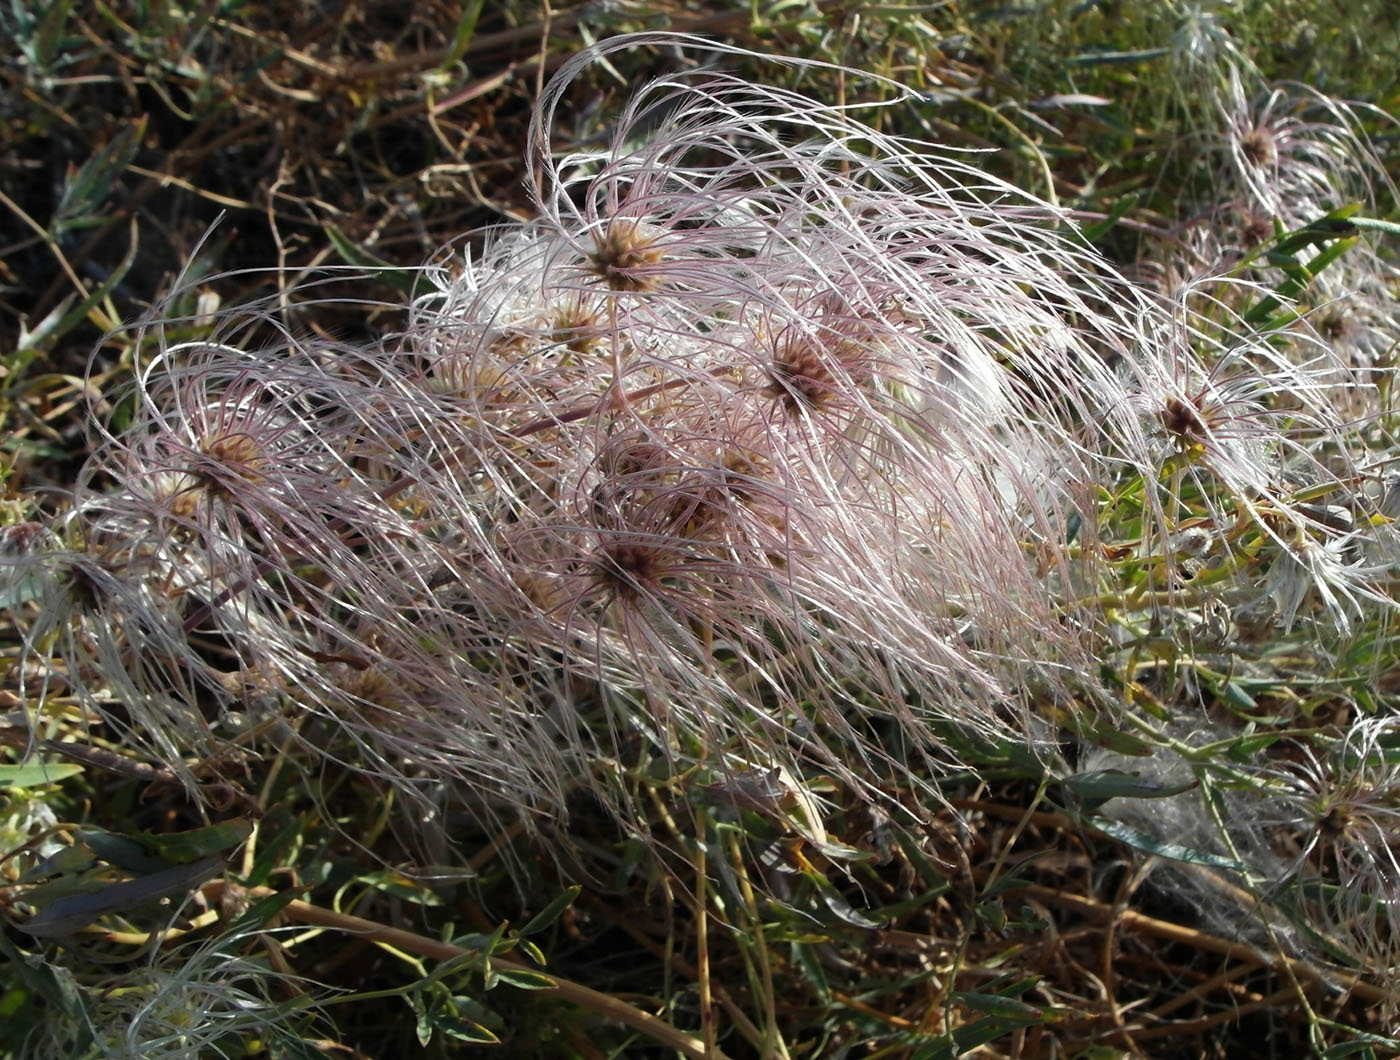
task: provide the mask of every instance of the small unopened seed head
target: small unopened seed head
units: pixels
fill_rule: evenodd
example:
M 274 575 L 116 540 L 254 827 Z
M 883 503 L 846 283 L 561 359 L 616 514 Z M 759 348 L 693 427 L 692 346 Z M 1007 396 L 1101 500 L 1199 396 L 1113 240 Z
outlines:
M 1160 413 L 1161 422 L 1164 428 L 1171 437 L 1179 450 L 1188 451 L 1201 444 L 1208 437 L 1208 428 L 1197 401 L 1171 396 L 1166 401 Z
M 642 292 L 654 290 L 659 286 L 659 278 L 651 268 L 666 258 L 667 251 L 661 240 L 662 230 L 653 225 L 631 219 L 614 219 L 600 232 L 594 232 L 595 248 L 589 259 L 593 269 L 611 290 L 619 292 Z

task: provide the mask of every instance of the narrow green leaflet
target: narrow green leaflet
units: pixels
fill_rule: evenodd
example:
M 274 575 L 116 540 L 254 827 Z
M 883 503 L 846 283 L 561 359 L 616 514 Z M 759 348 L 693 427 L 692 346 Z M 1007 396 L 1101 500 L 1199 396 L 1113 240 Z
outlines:
M 1193 789 L 1198 783 L 1195 779 L 1173 784 L 1163 784 L 1142 779 L 1139 773 L 1112 769 L 1081 773 L 1064 778 L 1061 782 L 1066 791 L 1076 798 L 1086 811 L 1091 811 L 1112 798 L 1129 798 L 1144 799 L 1169 797 Z
M 555 989 L 557 984 L 551 977 L 545 974 L 527 970 L 499 968 L 494 970 L 497 981 L 525 990 L 550 990 Z
M 415 294 L 415 278 L 417 270 L 401 268 L 376 256 L 355 243 L 334 226 L 329 224 L 324 226 L 324 231 L 335 250 L 346 262 L 371 270 L 374 278 L 407 295 Z
M 0 787 L 19 789 L 38 787 L 56 783 L 83 772 L 83 766 L 73 763 L 55 763 L 40 761 L 33 761 L 15 765 L 0 765 Z
M 548 906 L 530 920 L 518 933 L 523 936 L 529 936 L 538 933 L 553 924 L 564 911 L 570 907 L 577 898 L 581 890 L 579 884 L 568 888 L 551 901 Z
M 1157 839 L 1151 835 L 1114 820 L 1097 817 L 1088 822 L 1095 829 L 1108 836 L 1146 853 L 1177 861 L 1238 871 L 1246 871 L 1246 867 L 1236 860 L 1225 856 L 1198 850 L 1175 843 Z
M 43 937 L 60 937 L 72 934 L 103 916 L 112 913 L 126 913 L 171 897 L 188 893 L 217 875 L 224 867 L 223 859 L 216 856 L 188 865 L 181 865 L 131 880 L 108 884 L 93 892 L 59 899 L 45 906 L 30 920 L 17 926 L 28 934 Z
M 141 833 L 126 835 L 95 828 L 84 829 L 78 833 L 79 839 L 106 861 L 131 871 L 146 872 L 172 864 L 186 863 L 234 849 L 246 841 L 252 832 L 252 822 L 245 818 L 237 818 L 199 829 L 162 835 Z

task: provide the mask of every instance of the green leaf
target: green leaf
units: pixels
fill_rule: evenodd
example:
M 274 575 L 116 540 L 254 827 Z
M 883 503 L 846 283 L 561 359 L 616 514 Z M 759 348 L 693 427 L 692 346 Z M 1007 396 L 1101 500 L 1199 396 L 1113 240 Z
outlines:
M 1041 1019 L 1010 1019 L 988 1016 L 956 1029 L 950 1037 L 946 1036 L 913 1052 L 913 1060 L 954 1060 L 975 1049 L 988 1044 L 1017 1030 L 1038 1023 Z
M 69 172 L 49 230 L 56 241 L 75 229 L 92 227 L 108 220 L 104 207 L 118 181 L 143 141 L 147 122 L 144 116 L 128 124 L 102 148 L 95 153 L 80 167 Z
M 1004 933 L 1008 920 L 1004 906 L 1000 898 L 993 898 L 978 904 L 975 910 L 976 917 L 988 926 L 992 932 L 999 936 Z M 1022 884 L 1025 881 L 1014 881 Z
M 536 934 L 551 926 L 577 898 L 581 890 L 579 884 L 568 888 L 557 896 L 540 912 L 533 917 L 518 933 L 524 937 Z
M 432 1040 L 434 1033 L 434 1028 L 433 1024 L 434 1016 L 430 1011 L 421 992 L 415 990 L 406 995 L 405 999 L 411 1007 L 415 1016 L 415 1034 L 422 1048 L 426 1048 Z
M 18 926 L 29 934 L 44 937 L 59 937 L 72 934 L 103 916 L 114 913 L 126 914 L 168 898 L 189 893 L 222 871 L 224 864 L 221 858 L 214 856 L 192 864 L 180 865 L 126 881 L 108 883 L 91 892 L 58 899 L 46 905 L 30 920 Z M 32 898 L 32 891 L 25 898 Z
M 939 870 L 921 847 L 917 839 L 902 828 L 894 830 L 894 837 L 901 850 L 926 886 L 930 888 L 930 893 L 936 895 L 947 891 L 951 886 L 945 875 Z
M 1336 1043 L 1320 1054 L 1322 1060 L 1341 1060 L 1346 1057 L 1359 1056 L 1367 1060 L 1375 1060 L 1376 1055 L 1374 1047 L 1386 1049 L 1386 1055 L 1400 1055 L 1400 1039 L 1369 1033 L 1356 1028 L 1323 1020 L 1324 1025 L 1335 1027 L 1353 1036 L 1352 1040 Z
M 1182 845 L 1160 839 L 1118 821 L 1104 818 L 1093 818 L 1086 823 L 1106 835 L 1141 851 L 1172 860 L 1245 872 L 1247 867 L 1232 858 L 1186 847 Z
M 855 909 L 840 893 L 822 873 L 805 861 L 800 875 L 815 887 L 824 905 L 841 921 L 851 926 L 866 930 L 879 928 L 881 923 L 871 919 Z
M 865 930 L 877 929 L 882 926 L 880 922 L 870 919 L 854 907 L 828 883 L 818 889 L 824 905 L 840 920 L 849 925 Z
M 1286 272 L 1287 279 L 1278 285 L 1275 295 L 1265 295 L 1242 315 L 1246 323 L 1268 331 L 1287 325 L 1296 315 L 1282 304 L 1299 294 L 1319 275 L 1354 246 L 1360 239 L 1355 234 L 1359 226 L 1352 218 L 1360 206 L 1353 204 L 1334 211 L 1294 232 L 1281 234 L 1273 244 L 1262 251 L 1264 260 Z M 1296 257 L 1296 253 L 1310 247 L 1321 247 L 1310 261 L 1302 262 Z
M 982 892 L 982 899 L 989 899 L 1028 886 L 1028 881 L 1015 874 L 1052 855 L 1052 850 L 1044 849 L 1033 853 L 1017 861 L 1009 867 L 1005 873 L 985 887 Z
M 948 889 L 945 885 L 935 890 L 925 891 L 901 901 L 887 904 L 874 911 L 882 922 L 891 923 L 929 905 Z
M 73 880 L 94 866 L 97 860 L 92 851 L 82 844 L 61 848 L 23 872 L 17 881 L 23 884 L 32 884 L 56 875 L 69 880 Z M 82 887 L 75 887 L 68 893 L 76 893 Z
M 0 955 L 6 959 L 12 974 L 16 974 L 31 992 L 43 998 L 71 1029 L 91 1026 L 82 993 L 67 970 L 58 968 L 16 947 L 4 931 L 0 931 Z
M 478 1023 L 445 1013 L 433 1013 L 429 1018 L 431 1027 L 456 1040 L 474 1044 L 493 1045 L 500 1044 L 500 1039 L 491 1031 Z M 424 1046 L 428 1045 L 420 1030 L 419 1039 Z
M 1291 255 L 1300 250 L 1337 239 L 1354 235 L 1358 226 L 1353 218 L 1360 208 L 1360 204 L 1350 204 L 1331 212 L 1280 238 L 1267 250 L 1265 254 Z
M 793 943 L 790 948 L 792 956 L 804 976 L 817 992 L 819 999 L 823 1005 L 829 1007 L 832 1002 L 830 986 L 818 953 L 816 945 L 805 943 Z
M 463 5 L 461 14 L 454 32 L 452 44 L 441 66 L 443 70 L 457 63 L 465 53 L 475 35 L 476 27 L 483 9 L 485 0 L 471 0 Z
M 516 940 L 518 950 L 539 966 L 543 966 L 547 962 L 544 953 L 534 942 L 527 938 L 517 936 Z
M 1084 238 L 1090 243 L 1095 243 L 1102 239 L 1137 203 L 1137 196 L 1129 195 L 1117 200 L 1107 217 L 1084 227 L 1081 231 Z
M 557 985 L 551 977 L 542 973 L 521 969 L 497 968 L 494 975 L 498 981 L 525 990 L 550 990 L 555 989 Z
M 1031 1022 L 1038 1022 L 1044 1019 L 1046 1014 L 1042 1008 L 1031 1005 L 1017 998 L 979 992 L 962 992 L 954 995 L 957 1001 L 976 1011 L 1001 1018 Z
M 159 835 L 139 834 L 133 838 L 146 843 L 151 851 L 168 861 L 179 864 L 232 850 L 242 845 L 252 835 L 253 823 L 247 818 L 237 818 L 189 831 Z
M 1236 713 L 1249 713 L 1256 709 L 1257 703 L 1253 696 L 1236 680 L 1226 680 L 1218 686 L 1217 691 L 1227 708 Z
M 1378 231 L 1395 236 L 1400 236 L 1400 223 L 1365 217 L 1351 217 L 1350 222 L 1355 228 Z
M 219 854 L 242 845 L 252 833 L 252 822 L 245 818 L 237 818 L 199 829 L 163 835 L 140 833 L 125 835 L 96 828 L 88 828 L 78 831 L 78 838 L 99 856 L 111 864 L 135 872 L 150 872 L 175 864 L 189 863 L 211 855 Z
M 354 242 L 333 225 L 326 225 L 324 229 L 329 240 L 338 254 L 349 264 L 367 269 L 374 278 L 407 295 L 414 295 L 416 288 L 417 270 L 400 267 L 377 257 Z
M 21 323 L 19 327 L 19 339 L 15 352 L 6 360 L 11 372 L 17 372 L 79 323 L 120 284 L 134 263 L 139 242 L 136 218 L 131 220 L 129 247 L 123 258 L 104 280 L 75 305 L 71 304 L 73 296 L 66 296 L 53 311 L 48 314 L 32 332 Z
M 291 856 L 308 824 L 304 815 L 293 819 L 285 809 L 279 806 L 261 820 L 256 859 L 246 878 L 242 880 L 244 886 L 251 888 L 264 885 L 274 870 L 288 864 L 293 860 Z
M 444 905 L 442 897 L 432 890 L 421 881 L 413 879 L 393 868 L 386 868 L 381 870 L 360 875 L 359 879 L 376 889 L 393 897 L 416 904 L 430 907 Z
M 89 849 L 99 858 L 116 867 L 135 873 L 153 873 L 169 867 L 169 863 L 163 859 L 152 855 L 147 847 L 137 839 L 93 827 L 77 830 L 75 838 Z
M 22 25 L 25 32 L 16 34 L 16 40 L 30 65 L 45 77 L 50 76 L 68 63 L 59 59 L 67 53 L 71 58 L 83 54 L 77 47 L 79 42 L 66 30 L 73 4 L 71 0 L 59 0 L 44 10 L 42 5 L 34 5 L 43 12 L 42 23 L 36 20 L 33 12 L 27 10 Z M 16 9 L 26 10 L 29 5 L 15 4 Z
M 508 923 L 503 921 L 486 940 L 482 947 L 483 953 L 488 957 L 510 952 L 516 946 L 515 939 L 507 937 Z
M 1254 761 L 1259 752 L 1277 742 L 1281 738 L 1278 734 L 1270 732 L 1263 732 L 1258 734 L 1243 736 L 1230 742 L 1224 749 L 1225 753 L 1231 760 L 1244 764 L 1248 764 Z
M 1082 735 L 1102 748 L 1132 757 L 1150 757 L 1154 752 L 1153 745 L 1134 734 L 1116 727 L 1108 720 L 1097 718 L 1082 727 Z
M 1131 798 L 1144 799 L 1169 797 L 1193 789 L 1198 783 L 1195 779 L 1175 784 L 1161 784 L 1142 780 L 1139 774 L 1115 769 L 1105 769 L 1078 774 L 1062 779 L 1061 784 L 1079 800 L 1086 811 L 1092 811 L 1112 798 Z
M 83 772 L 83 766 L 73 763 L 36 761 L 13 765 L 0 765 L 0 787 L 19 789 L 44 786 L 56 783 Z
M 1321 1053 L 1322 1060 L 1341 1060 L 1341 1058 L 1357 1056 L 1364 1060 L 1376 1060 L 1376 1055 L 1370 1042 L 1358 1041 L 1335 1044 Z

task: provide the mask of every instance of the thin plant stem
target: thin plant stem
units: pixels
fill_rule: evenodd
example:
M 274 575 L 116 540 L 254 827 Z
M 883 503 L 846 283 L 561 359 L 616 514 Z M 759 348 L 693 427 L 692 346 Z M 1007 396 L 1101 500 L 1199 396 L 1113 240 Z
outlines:
M 710 962 L 708 946 L 708 917 L 707 858 L 708 836 L 707 822 L 703 809 L 697 806 L 694 813 L 695 821 L 696 922 L 697 976 L 702 1032 L 707 1056 L 712 1055 L 715 1045 L 715 1024 L 710 975 Z
M 696 1060 L 729 1060 L 723 1052 L 673 1027 L 665 1021 L 609 995 L 556 975 L 545 973 L 554 985 L 544 991 L 594 1013 L 603 1019 L 629 1027 L 686 1057 Z M 366 919 L 330 910 L 299 900 L 293 900 L 284 907 L 281 915 L 300 922 L 351 934 L 413 954 L 444 961 L 470 954 L 471 950 Z M 218 903 L 227 895 L 259 899 L 273 896 L 277 892 L 265 887 L 243 890 L 225 880 L 214 880 L 204 885 L 202 892 L 209 902 Z M 525 963 L 494 954 L 491 959 L 496 966 L 517 971 L 532 971 Z
M 789 1053 L 777 1026 L 776 999 L 771 964 L 760 918 L 757 900 L 747 872 L 744 866 L 737 833 L 730 833 L 727 838 L 728 852 L 732 862 L 738 870 L 736 874 L 747 914 L 755 928 L 752 936 L 762 983 L 762 995 L 765 1023 L 765 1040 L 761 1055 L 766 1058 L 776 1056 L 789 1060 Z

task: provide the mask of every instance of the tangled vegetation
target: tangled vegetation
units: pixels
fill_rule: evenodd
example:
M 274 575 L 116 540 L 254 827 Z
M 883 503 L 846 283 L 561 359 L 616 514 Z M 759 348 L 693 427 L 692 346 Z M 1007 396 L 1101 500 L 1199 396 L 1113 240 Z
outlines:
M 0 551 L 6 715 L 0 730 L 0 1057 L 649 1056 L 797 1058 L 1383 1056 L 1400 1052 L 1400 661 L 1394 630 L 1400 534 L 1392 378 L 1400 342 L 1400 26 L 1387 3 L 1335 12 L 1289 1 L 1215 6 L 1148 4 L 670 6 L 336 5 L 283 12 L 255 4 L 17 4 L 6 10 L 0 206 L 0 410 L 6 433 Z

